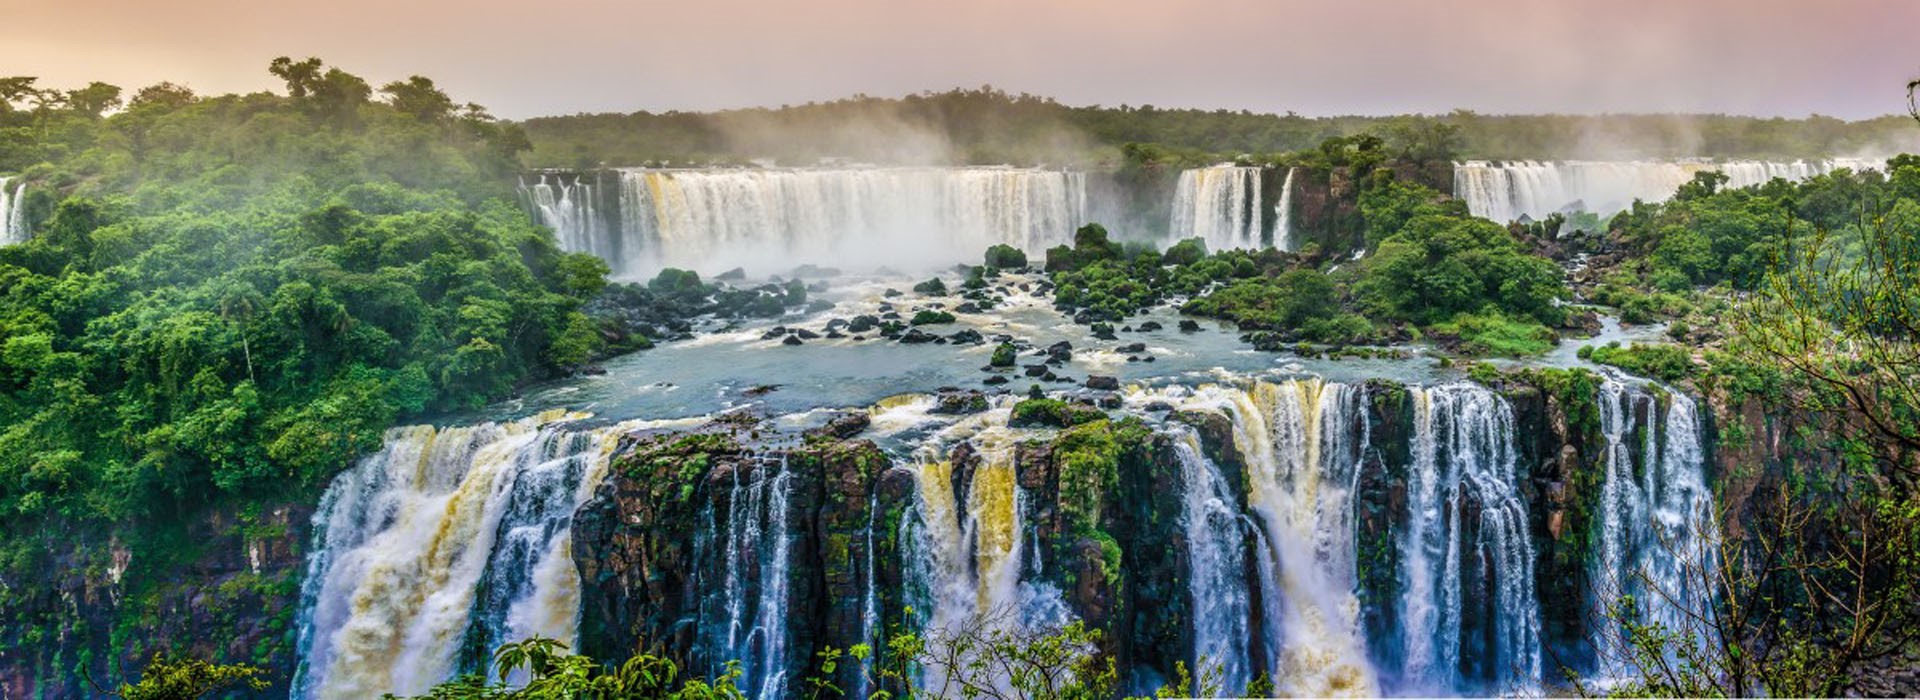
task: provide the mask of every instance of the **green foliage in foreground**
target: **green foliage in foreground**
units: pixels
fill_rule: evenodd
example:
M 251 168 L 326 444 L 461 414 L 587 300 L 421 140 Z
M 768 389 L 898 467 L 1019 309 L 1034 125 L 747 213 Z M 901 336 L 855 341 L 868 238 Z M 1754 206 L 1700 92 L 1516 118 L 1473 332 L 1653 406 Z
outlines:
M 1007 613 L 996 613 L 948 630 L 895 634 L 881 650 L 860 644 L 845 650 L 826 648 L 817 655 L 813 674 L 792 684 L 793 696 L 819 699 L 853 697 L 832 679 L 845 676 L 842 665 L 858 665 L 857 677 L 874 690 L 864 700 L 959 697 L 1049 700 L 1104 700 L 1116 696 L 1120 682 L 1113 658 L 1099 651 L 1102 634 L 1077 621 L 1055 628 L 1026 631 Z M 549 639 L 535 638 L 499 647 L 490 674 L 465 676 L 430 689 L 420 700 L 743 700 L 747 694 L 737 686 L 741 672 L 733 665 L 715 678 L 686 677 L 673 659 L 649 653 L 638 654 L 615 668 L 567 651 L 565 644 Z M 1217 693 L 1217 672 L 1190 679 L 1182 665 L 1178 685 L 1163 690 L 1158 697 Z M 522 687 L 508 681 L 509 677 L 525 679 Z
M 137 682 L 119 687 L 116 694 L 124 700 L 196 700 L 214 694 L 239 690 L 264 691 L 269 687 L 264 669 L 240 664 L 215 664 L 196 659 L 178 659 L 156 654 Z
M 741 675 L 736 666 L 715 678 L 683 678 L 678 664 L 669 658 L 644 653 L 634 656 L 616 668 L 609 668 L 588 657 L 569 653 L 565 643 L 538 637 L 503 645 L 494 652 L 494 683 L 485 675 L 467 675 L 431 688 L 421 699 L 446 700 L 512 699 L 519 700 L 629 699 L 640 700 L 743 700 L 748 696 L 735 685 Z M 527 679 L 519 688 L 506 680 L 519 674 Z

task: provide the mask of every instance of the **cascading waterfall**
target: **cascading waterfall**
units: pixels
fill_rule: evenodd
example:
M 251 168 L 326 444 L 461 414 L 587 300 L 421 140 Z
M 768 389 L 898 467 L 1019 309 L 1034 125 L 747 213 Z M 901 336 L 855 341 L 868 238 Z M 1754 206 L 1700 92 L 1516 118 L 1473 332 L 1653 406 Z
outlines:
M 1290 252 L 1296 250 L 1297 245 L 1292 236 L 1292 207 L 1293 185 L 1297 167 L 1289 167 L 1283 180 L 1279 197 L 1275 209 L 1274 247 L 1280 250 Z
M 1244 689 L 1251 677 L 1249 647 L 1253 641 L 1250 627 L 1252 610 L 1245 574 L 1245 536 L 1242 529 L 1242 516 L 1236 498 L 1218 467 L 1203 456 L 1197 436 L 1189 429 L 1176 433 L 1175 452 L 1181 465 L 1184 496 L 1182 519 L 1188 548 L 1188 575 L 1194 645 L 1190 668 L 1204 670 L 1218 667 L 1220 684 L 1229 691 Z
M 1414 400 L 1414 441 L 1407 485 L 1411 521 L 1401 545 L 1403 594 L 1400 613 L 1405 684 L 1437 690 L 1475 689 L 1481 683 L 1532 688 L 1541 678 L 1540 611 L 1534 588 L 1534 559 L 1525 504 L 1520 495 L 1512 408 L 1503 398 L 1478 385 L 1456 384 L 1410 390 Z M 1468 634 L 1468 626 L 1489 628 L 1490 633 Z
M 983 429 L 965 438 L 976 450 L 977 461 L 966 480 L 964 501 L 958 498 L 954 476 L 955 465 L 931 445 L 916 454 L 916 495 L 911 516 L 902 519 L 903 539 L 912 549 L 906 569 L 911 604 L 917 612 L 919 628 L 933 635 L 956 632 L 972 624 L 1005 625 L 1027 631 L 1052 630 L 1073 618 L 1060 591 L 1049 583 L 1022 579 L 1035 570 L 1025 564 L 1038 558 L 1024 532 L 1024 495 L 1019 487 L 1014 460 L 1014 442 L 1021 432 L 1003 427 L 984 427 L 983 417 L 1003 425 L 1009 412 L 999 409 L 961 423 L 959 430 Z M 936 663 L 917 669 L 920 684 L 944 677 L 947 670 Z
M 1265 246 L 1261 185 L 1263 168 L 1223 164 L 1209 167 L 1184 170 L 1179 175 L 1172 209 L 1171 242 L 1197 237 L 1203 239 L 1209 250 L 1259 249 Z
M 1607 216 L 1627 209 L 1635 199 L 1650 202 L 1664 201 L 1697 173 L 1714 169 L 1728 175 L 1727 187 L 1739 188 L 1762 184 L 1776 178 L 1803 180 L 1844 168 L 1856 171 L 1882 169 L 1883 162 L 1860 158 L 1839 158 L 1780 162 L 1742 160 L 1721 162 L 1699 161 L 1573 161 L 1553 162 L 1531 161 L 1470 161 L 1454 164 L 1454 195 L 1467 202 L 1471 214 L 1502 222 L 1527 218 L 1538 221 L 1558 212 L 1581 210 Z
M 930 557 L 932 578 L 924 587 L 932 596 L 930 625 L 948 630 L 978 615 L 1003 615 L 1020 609 L 1021 558 L 1026 544 L 1021 532 L 1020 500 L 1009 448 L 985 450 L 968 483 L 966 503 L 956 502 L 952 475 L 953 465 L 946 461 L 927 461 L 918 467 L 919 488 L 915 505 L 921 525 L 919 549 Z
M 739 265 L 783 272 L 801 261 L 852 267 L 936 265 L 975 257 L 987 246 L 1006 243 L 1032 252 L 1071 240 L 1072 231 L 1085 221 L 1087 204 L 1085 175 L 1077 172 L 1011 167 L 961 167 L 953 168 L 773 169 L 695 170 L 624 169 L 619 172 L 617 227 L 605 226 L 595 211 L 578 233 L 562 234 L 563 247 L 600 254 L 619 273 L 631 275 L 666 266 L 717 271 Z
M 1276 687 L 1286 695 L 1373 695 L 1377 684 L 1366 662 L 1360 631 L 1352 493 L 1365 433 L 1355 431 L 1363 404 L 1363 393 L 1352 386 L 1304 379 L 1278 383 L 1258 383 L 1237 396 L 1239 421 L 1236 441 L 1247 463 L 1248 505 L 1264 529 L 1263 548 L 1258 554 L 1266 596 L 1265 624 L 1267 650 Z
M 732 472 L 725 512 L 712 512 L 701 549 L 723 556 L 717 613 L 701 625 L 702 645 L 711 659 L 739 661 L 742 677 L 739 684 L 755 698 L 784 698 L 793 661 L 789 652 L 788 604 L 791 587 L 793 540 L 791 502 L 793 479 L 783 457 L 777 465 L 762 464 Z
M 23 180 L 9 192 L 8 187 L 13 179 L 9 177 L 0 177 L 0 245 L 10 245 L 24 242 L 29 235 L 25 223 L 24 193 L 26 184 Z
M 879 508 L 878 493 L 869 497 L 868 511 L 869 517 L 864 532 L 866 551 L 861 616 L 861 639 L 876 653 L 861 661 L 862 672 L 856 680 L 856 686 L 851 698 L 867 698 L 871 693 L 870 679 L 879 650 L 885 649 L 885 641 L 879 637 L 880 613 L 876 568 L 877 530 Z
M 565 414 L 549 413 L 517 422 L 438 429 L 423 426 L 390 430 L 383 448 L 337 478 L 327 491 L 314 518 L 315 534 L 303 587 L 297 641 L 302 660 L 292 686 L 296 698 L 363 698 L 389 692 L 417 694 L 457 673 L 462 649 L 536 634 L 571 642 L 576 633 L 579 583 L 570 556 L 570 517 L 603 477 L 616 428 L 585 431 L 570 427 Z
M 1411 388 L 1403 503 L 1386 510 L 1358 494 L 1362 469 L 1399 469 L 1373 441 L 1374 418 L 1366 386 L 1299 379 L 1143 390 L 1151 399 L 1227 416 L 1238 461 L 1231 471 L 1207 457 L 1196 429 L 1160 418 L 1178 474 L 1181 538 L 1193 667 L 1215 670 L 1227 693 L 1238 693 L 1261 671 L 1286 695 L 1489 692 L 1535 689 L 1541 680 L 1543 644 L 1514 410 L 1499 394 L 1471 383 Z M 418 692 L 483 662 L 477 651 L 533 635 L 575 641 L 581 584 L 572 561 L 571 515 L 602 480 L 617 436 L 652 422 L 585 430 L 567 414 L 549 413 L 519 422 L 390 431 L 384 448 L 338 478 L 322 500 L 302 591 L 295 698 L 330 698 Z M 1017 443 L 1049 434 L 1006 427 L 1009 404 L 941 428 L 916 455 L 917 495 L 897 534 L 906 551 L 904 597 L 920 629 L 934 634 L 983 619 L 1043 630 L 1071 619 L 1061 592 L 1042 582 L 1041 533 L 1025 522 L 1015 457 Z M 1679 629 L 1716 594 L 1708 584 L 1717 555 L 1699 411 L 1691 399 L 1632 380 L 1609 377 L 1598 396 L 1608 452 L 1596 517 L 1593 605 L 1626 593 L 1641 602 L 1635 619 Z M 787 697 L 807 660 L 795 631 L 806 529 L 794 511 L 799 476 L 776 456 L 711 475 L 704 524 L 693 541 L 697 659 L 740 662 L 741 685 L 753 698 Z M 1391 548 L 1392 593 L 1370 605 L 1398 625 L 1392 640 L 1366 640 L 1361 601 L 1362 502 L 1367 503 L 1366 546 Z M 881 595 L 872 541 L 881 525 L 877 500 L 870 504 L 859 635 L 871 644 L 881 641 Z M 1593 637 L 1604 661 L 1626 648 L 1617 635 L 1601 629 Z M 963 441 L 972 449 L 959 471 L 949 448 Z M 1625 671 L 1602 663 L 1602 678 Z
M 1666 389 L 1660 396 L 1609 375 L 1598 392 L 1602 431 L 1606 439 L 1606 471 L 1599 502 L 1600 520 L 1599 551 L 1592 568 L 1594 618 L 1602 630 L 1595 635 L 1602 676 L 1630 673 L 1631 647 L 1619 625 L 1607 620 L 1609 603 L 1630 595 L 1635 602 L 1631 621 L 1663 627 L 1668 633 L 1693 635 L 1695 643 L 1712 644 L 1712 632 L 1688 615 L 1706 610 L 1714 603 L 1719 558 L 1717 518 L 1704 473 L 1705 457 L 1696 404 L 1684 394 Z M 1667 397 L 1664 415 L 1658 398 Z
M 618 266 L 624 258 L 625 240 L 610 234 L 598 210 L 598 199 L 595 187 L 576 176 L 569 177 L 541 174 L 539 182 L 531 185 L 522 182 L 521 191 L 532 209 L 539 223 L 553 230 L 557 245 L 564 251 L 589 253 L 608 261 L 617 273 L 624 269 Z

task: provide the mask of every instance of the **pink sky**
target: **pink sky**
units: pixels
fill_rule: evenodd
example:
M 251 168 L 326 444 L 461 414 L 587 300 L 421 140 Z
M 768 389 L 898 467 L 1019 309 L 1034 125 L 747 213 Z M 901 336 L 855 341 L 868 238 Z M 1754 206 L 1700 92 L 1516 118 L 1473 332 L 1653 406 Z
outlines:
M 1815 112 L 1854 119 L 1905 110 L 1904 82 L 1920 74 L 1920 2 L 1909 0 L 1496 0 L 1360 0 L 1313 2 L 1242 0 L 861 0 L 620 2 L 389 0 L 160 0 L 0 0 L 0 75 L 38 75 L 46 85 L 67 87 L 98 78 L 131 88 L 169 79 L 208 93 L 278 88 L 263 68 L 274 55 L 318 56 L 378 83 L 416 73 L 430 76 L 460 99 L 480 102 L 511 118 L 576 112 L 725 108 L 982 85 L 1053 96 L 1065 102 L 1291 111 L 1310 115 L 1447 111 L 1457 107 L 1487 112 L 1714 112 L 1798 116 Z

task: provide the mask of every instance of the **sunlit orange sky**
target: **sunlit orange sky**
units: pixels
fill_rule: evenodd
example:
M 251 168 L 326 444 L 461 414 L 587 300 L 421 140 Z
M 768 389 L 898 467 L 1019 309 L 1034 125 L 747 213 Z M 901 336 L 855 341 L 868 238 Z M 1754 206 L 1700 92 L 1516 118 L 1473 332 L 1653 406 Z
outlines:
M 378 83 L 416 73 L 429 76 L 460 100 L 481 102 L 508 118 L 584 112 L 743 107 L 991 84 L 1010 91 L 1050 95 L 1066 103 L 1246 109 L 1314 115 L 1475 110 L 1486 112 L 1712 112 L 1796 116 L 1816 113 L 1855 118 L 1905 111 L 1905 82 L 1920 74 L 1920 0 L 1347 0 L 1316 2 L 1269 0 L 843 0 L 519 1 L 469 0 L 0 0 L 0 75 L 33 75 L 58 88 L 100 79 L 131 88 L 168 79 L 207 93 L 278 88 L 264 66 L 274 55 L 317 56 Z

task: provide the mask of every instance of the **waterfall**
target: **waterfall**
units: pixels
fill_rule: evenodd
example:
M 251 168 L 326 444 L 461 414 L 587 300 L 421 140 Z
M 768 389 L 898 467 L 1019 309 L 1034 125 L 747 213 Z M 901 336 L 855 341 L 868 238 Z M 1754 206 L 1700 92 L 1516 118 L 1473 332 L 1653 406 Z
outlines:
M 25 242 L 29 235 L 25 222 L 24 192 L 26 184 L 23 180 L 9 192 L 8 187 L 13 178 L 0 176 L 0 245 L 10 245 Z
M 602 189 L 578 176 L 542 173 L 537 183 L 529 184 L 522 180 L 519 190 L 536 222 L 553 230 L 556 245 L 565 251 L 590 253 L 606 261 L 615 275 L 630 275 L 638 272 L 637 268 L 630 267 L 631 257 L 642 249 L 642 233 L 632 232 L 623 225 L 611 225 L 601 210 L 606 196 Z
M 1234 447 L 1245 462 L 1246 515 L 1232 502 L 1214 504 L 1225 483 L 1202 457 L 1175 447 L 1182 462 L 1187 513 L 1201 506 L 1215 513 L 1215 520 L 1198 521 L 1189 515 L 1184 523 L 1191 552 L 1189 584 L 1194 603 L 1195 655 L 1223 665 L 1227 691 L 1239 692 L 1245 679 L 1235 675 L 1237 654 L 1254 655 L 1271 674 L 1277 690 L 1287 696 L 1375 695 L 1379 691 L 1360 631 L 1354 489 L 1368 438 L 1364 390 L 1348 385 L 1303 379 L 1276 383 L 1255 382 L 1241 389 L 1206 385 L 1181 401 L 1185 408 L 1215 411 L 1231 419 Z M 1228 536 L 1242 547 L 1251 539 L 1259 610 L 1242 601 L 1248 584 L 1218 580 L 1230 567 L 1243 566 L 1241 555 L 1211 542 Z M 1236 634 L 1258 649 L 1244 650 L 1221 637 Z M 1230 529 L 1217 520 L 1230 515 L 1246 524 Z M 1219 619 L 1231 612 L 1247 615 L 1238 623 Z M 1256 620 L 1262 632 L 1256 639 L 1248 632 Z
M 1657 395 L 1610 375 L 1599 389 L 1602 431 L 1606 441 L 1605 472 L 1599 504 L 1599 550 L 1592 569 L 1594 616 L 1602 630 L 1595 634 L 1603 677 L 1631 672 L 1631 646 L 1620 626 L 1606 621 L 1608 603 L 1630 595 L 1636 603 L 1633 622 L 1657 625 L 1674 634 L 1693 635 L 1695 644 L 1712 644 L 1711 632 L 1688 615 L 1711 609 L 1716 595 L 1719 533 L 1712 495 L 1706 484 L 1704 451 L 1696 403 L 1679 391 L 1663 390 L 1668 402 L 1663 415 Z
M 1292 236 L 1292 209 L 1293 181 L 1298 167 L 1289 167 L 1281 185 L 1281 191 L 1275 210 L 1274 247 L 1284 251 L 1294 252 L 1298 247 Z
M 641 276 L 665 266 L 716 272 L 739 265 L 783 272 L 803 261 L 840 266 L 892 267 L 946 265 L 957 259 L 972 259 L 988 246 L 1006 243 L 1034 253 L 1067 241 L 1086 218 L 1087 199 L 1084 173 L 1013 167 L 753 169 L 703 170 L 620 169 L 616 196 L 608 195 L 577 179 L 551 182 L 548 176 L 522 189 L 539 221 L 553 229 L 562 249 L 597 254 L 620 276 Z M 617 206 L 616 216 L 604 215 L 601 206 Z
M 1183 502 L 1182 523 L 1189 551 L 1187 571 L 1194 642 L 1190 666 L 1197 674 L 1218 667 L 1223 688 L 1232 693 L 1244 689 L 1250 679 L 1249 647 L 1252 642 L 1251 607 L 1245 574 L 1245 536 L 1241 528 L 1242 517 L 1238 501 L 1218 467 L 1202 455 L 1197 436 L 1190 429 L 1177 432 L 1173 448 L 1182 468 Z
M 701 534 L 708 539 L 701 548 L 707 552 L 720 551 L 723 579 L 717 587 L 719 615 L 706 617 L 698 631 L 709 659 L 739 662 L 742 675 L 739 685 L 755 698 L 785 698 L 794 662 L 790 655 L 789 604 L 792 577 L 793 515 L 790 505 L 794 479 L 784 455 L 776 462 L 736 468 L 730 474 L 725 511 L 715 512 L 709 502 L 710 525 Z
M 1501 222 L 1527 218 L 1538 221 L 1558 212 L 1582 210 L 1606 216 L 1628 209 L 1633 201 L 1662 202 L 1701 171 L 1716 170 L 1728 175 L 1727 187 L 1738 188 L 1759 185 L 1777 178 L 1799 181 L 1845 168 L 1855 171 L 1882 169 L 1883 163 L 1871 159 L 1837 158 L 1824 160 L 1779 162 L 1743 160 L 1716 163 L 1707 161 L 1573 161 L 1551 162 L 1529 161 L 1470 161 L 1454 164 L 1454 196 L 1467 202 L 1471 214 Z
M 1014 461 L 1014 441 L 1025 433 L 1004 427 L 1008 411 L 996 410 L 962 423 L 965 428 L 983 427 L 978 421 L 988 416 L 1001 425 L 986 427 L 965 440 L 975 449 L 971 475 L 956 477 L 954 460 L 941 458 L 936 448 L 923 448 L 917 455 L 914 512 L 903 519 L 903 540 L 913 551 L 907 555 L 907 586 L 920 629 L 931 639 L 981 626 L 1032 632 L 1052 630 L 1073 619 L 1061 592 L 1048 582 L 1021 580 L 1035 569 L 1024 564 L 1038 557 L 1025 533 L 1025 495 L 1019 486 Z M 948 669 L 935 662 L 916 669 L 922 686 L 944 677 Z M 1003 678 L 995 678 L 1002 695 L 1012 692 Z M 958 647 L 963 664 L 973 661 L 972 653 Z M 956 492 L 964 487 L 964 500 Z
M 1259 383 L 1238 397 L 1246 426 L 1236 439 L 1247 464 L 1249 506 L 1265 530 L 1263 557 L 1269 557 L 1271 598 L 1265 598 L 1268 652 L 1276 686 L 1287 695 L 1367 695 L 1376 693 L 1372 669 L 1368 668 L 1360 634 L 1352 492 L 1361 448 L 1365 441 L 1362 392 L 1351 386 L 1306 379 L 1277 383 Z
M 932 594 L 933 625 L 947 630 L 979 615 L 1001 615 L 1021 608 L 1020 579 L 1024 544 L 1018 491 L 1010 445 L 1003 448 L 984 450 L 966 486 L 967 502 L 957 503 L 951 461 L 932 461 L 919 465 L 916 507 L 922 525 L 921 550 L 931 555 L 933 580 L 926 587 Z
M 462 650 L 537 634 L 571 643 L 576 632 L 579 583 L 570 556 L 570 517 L 603 477 L 615 429 L 578 431 L 565 420 L 576 417 L 552 412 L 517 422 L 438 429 L 423 426 L 391 430 L 382 448 L 334 480 L 314 516 L 314 539 L 302 588 L 297 642 L 301 661 L 292 686 L 296 698 L 353 698 L 420 693 L 460 671 Z
M 1525 505 L 1521 500 L 1512 408 L 1504 399 L 1477 385 L 1455 384 L 1411 390 L 1415 404 L 1413 453 L 1407 484 L 1410 517 L 1405 540 L 1401 545 L 1403 593 L 1400 612 L 1405 683 L 1431 690 L 1471 689 L 1484 681 L 1530 687 L 1541 679 L 1540 612 L 1534 588 L 1533 557 Z M 1489 629 L 1490 633 L 1468 634 L 1468 628 Z
M 869 516 L 864 532 L 866 550 L 861 615 L 861 641 L 869 646 L 870 655 L 861 662 L 861 670 L 851 697 L 856 698 L 868 698 L 872 690 L 870 680 L 875 665 L 886 645 L 886 641 L 880 638 L 880 622 L 879 599 L 876 569 L 876 539 L 879 508 L 877 488 L 869 498 L 868 512 Z
M 1172 209 L 1171 238 L 1169 243 L 1196 237 L 1203 239 L 1210 251 L 1234 249 L 1259 249 L 1264 247 L 1264 227 L 1261 189 L 1262 167 L 1223 165 L 1184 170 L 1179 175 Z

